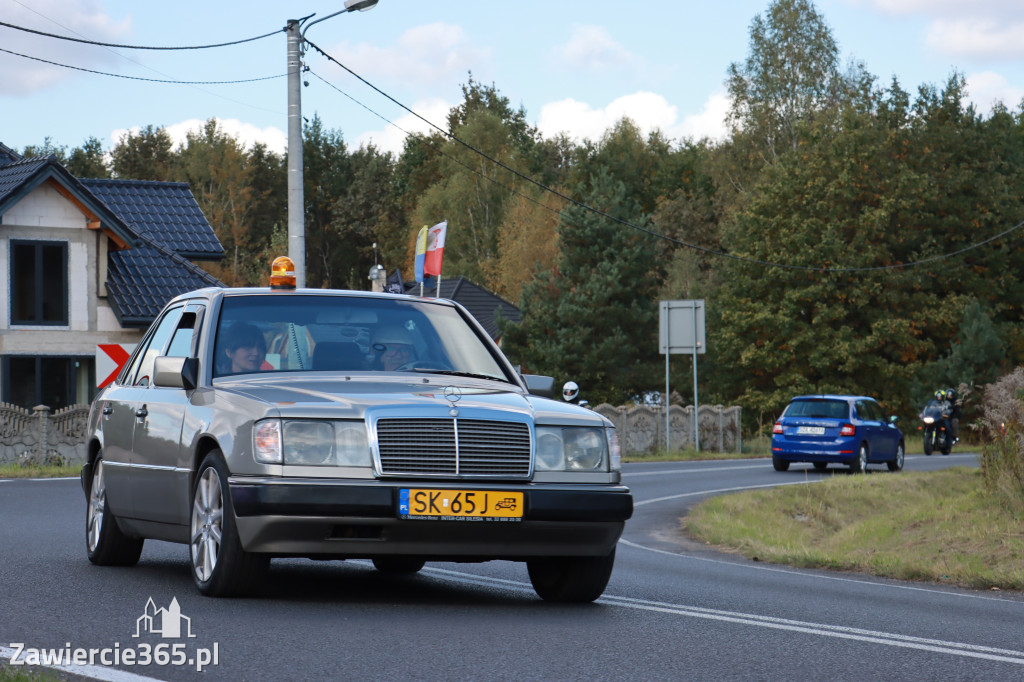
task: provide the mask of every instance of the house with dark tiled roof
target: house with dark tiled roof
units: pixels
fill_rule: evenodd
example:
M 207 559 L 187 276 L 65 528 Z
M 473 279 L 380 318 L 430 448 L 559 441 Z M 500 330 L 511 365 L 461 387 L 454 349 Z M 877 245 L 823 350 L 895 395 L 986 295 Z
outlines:
M 222 284 L 191 261 L 222 259 L 224 250 L 186 183 L 76 179 L 53 157 L 25 158 L 0 143 L 0 260 L 6 271 L 0 297 L 0 401 L 27 407 L 43 404 L 55 409 L 77 403 L 88 403 L 97 390 L 97 353 L 99 345 L 116 344 L 128 347 L 138 342 L 167 300 L 182 292 Z
M 437 282 L 435 277 L 424 283 L 423 295 L 429 297 L 438 297 L 453 300 L 465 307 L 477 320 L 494 340 L 500 344 L 501 332 L 498 325 L 498 315 L 509 322 L 521 322 L 521 312 L 517 307 L 485 288 L 463 277 L 447 279 L 442 278 L 439 295 L 437 291 Z M 404 285 L 405 293 L 411 295 L 420 295 L 420 284 L 415 282 L 406 282 Z

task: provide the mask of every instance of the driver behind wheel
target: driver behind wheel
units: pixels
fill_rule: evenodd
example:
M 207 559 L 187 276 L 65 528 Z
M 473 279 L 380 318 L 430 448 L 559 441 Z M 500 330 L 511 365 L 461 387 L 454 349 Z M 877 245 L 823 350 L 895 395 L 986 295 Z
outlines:
M 384 325 L 376 330 L 373 336 L 372 347 L 374 355 L 374 365 L 376 369 L 387 371 L 393 371 L 417 359 L 414 345 L 410 333 L 404 328 L 398 325 Z

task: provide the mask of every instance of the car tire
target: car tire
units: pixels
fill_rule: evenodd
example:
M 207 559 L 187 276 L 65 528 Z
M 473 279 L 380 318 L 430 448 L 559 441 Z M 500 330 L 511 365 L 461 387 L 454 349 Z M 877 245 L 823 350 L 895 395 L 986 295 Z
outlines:
M 866 443 L 861 443 L 859 447 L 857 456 L 850 464 L 851 472 L 858 473 L 865 473 L 867 468 L 868 458 L 868 449 Z
M 774 470 L 778 472 L 783 472 L 788 471 L 790 464 L 788 461 L 777 457 L 773 457 L 772 462 Z
M 894 472 L 902 471 L 905 461 L 905 447 L 902 441 L 898 443 L 896 453 L 893 460 L 887 462 L 888 470 Z
M 246 552 L 242 547 L 238 535 L 230 493 L 227 484 L 228 472 L 220 450 L 213 450 L 206 456 L 197 473 L 193 487 L 190 521 L 190 535 L 189 546 L 191 573 L 198 590 L 205 596 L 217 597 L 238 596 L 250 593 L 259 586 L 269 567 L 269 556 Z
M 134 566 L 139 560 L 145 539 L 130 537 L 121 530 L 114 515 L 110 510 L 106 497 L 106 491 L 103 460 L 101 452 L 93 461 L 87 495 L 86 536 L 87 555 L 92 564 L 108 566 Z
M 372 560 L 375 568 L 379 571 L 392 574 L 414 574 L 420 571 L 425 565 L 425 561 L 414 557 L 387 556 L 385 557 L 377 557 Z
M 544 557 L 527 560 L 527 567 L 530 579 L 536 593 L 546 601 L 566 603 L 581 603 L 590 602 L 600 597 L 606 587 L 612 572 L 615 556 L 614 548 L 611 553 L 605 556 Z
M 813 464 L 814 468 L 818 471 L 825 471 L 828 466 L 828 462 L 814 462 Z

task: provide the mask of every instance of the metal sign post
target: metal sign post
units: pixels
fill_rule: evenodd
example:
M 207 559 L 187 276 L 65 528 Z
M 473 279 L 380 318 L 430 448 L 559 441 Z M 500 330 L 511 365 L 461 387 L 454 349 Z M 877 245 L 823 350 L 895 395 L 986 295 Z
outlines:
M 697 376 L 697 353 L 705 354 L 705 300 L 660 301 L 660 329 L 659 340 L 660 352 L 666 355 L 666 388 L 665 392 L 666 446 L 670 452 L 669 397 L 670 393 L 669 372 L 669 354 L 693 353 L 694 385 L 694 434 L 696 451 L 700 452 L 699 435 Z

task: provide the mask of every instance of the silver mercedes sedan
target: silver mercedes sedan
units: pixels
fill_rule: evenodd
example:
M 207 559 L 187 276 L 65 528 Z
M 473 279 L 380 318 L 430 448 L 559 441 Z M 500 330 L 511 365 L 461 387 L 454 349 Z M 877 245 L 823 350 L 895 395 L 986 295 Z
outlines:
M 605 589 L 613 567 L 616 544 L 633 509 L 632 495 L 621 482 L 619 446 L 612 423 L 593 411 L 552 399 L 552 379 L 519 374 L 472 316 L 452 301 L 365 292 L 280 288 L 204 289 L 176 297 L 160 314 L 114 383 L 97 394 L 90 413 L 88 459 L 81 476 L 87 500 L 86 541 L 89 560 L 100 565 L 135 565 L 147 537 L 188 545 L 193 579 L 202 595 L 229 596 L 256 592 L 272 557 L 364 558 L 384 572 L 415 573 L 428 561 L 525 561 L 536 593 L 546 601 L 594 601 Z

